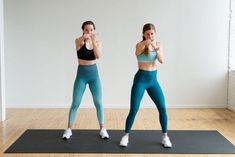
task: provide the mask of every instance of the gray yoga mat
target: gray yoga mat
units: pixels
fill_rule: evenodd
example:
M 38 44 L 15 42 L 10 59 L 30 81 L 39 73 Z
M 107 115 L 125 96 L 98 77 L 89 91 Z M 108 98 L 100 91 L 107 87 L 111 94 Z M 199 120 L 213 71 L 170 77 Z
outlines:
M 120 147 L 119 142 L 121 138 L 124 133 L 123 130 L 108 130 L 109 136 L 110 134 L 110 139 L 106 140 L 99 138 L 99 130 L 73 130 L 73 136 L 68 140 L 62 140 L 61 136 L 62 136 L 64 130 L 37 130 L 26 130 L 4 153 L 120 153 L 118 154 L 128 153 L 139 154 L 137 153 L 146 154 L 235 154 L 235 146 L 231 143 L 217 131 L 214 130 L 210 131 L 177 130 L 169 130 L 168 133 L 173 144 L 173 148 L 163 148 L 161 144 L 161 130 L 132 130 L 130 134 L 129 140 L 130 140 L 128 147 Z

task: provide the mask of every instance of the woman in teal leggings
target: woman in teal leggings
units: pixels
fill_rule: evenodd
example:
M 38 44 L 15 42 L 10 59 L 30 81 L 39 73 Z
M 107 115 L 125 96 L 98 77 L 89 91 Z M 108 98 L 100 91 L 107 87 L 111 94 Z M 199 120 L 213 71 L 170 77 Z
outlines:
M 146 90 L 149 95 L 154 102 L 159 112 L 159 117 L 163 135 L 162 142 L 163 147 L 172 147 L 171 141 L 167 135 L 167 114 L 165 104 L 164 96 L 160 86 L 157 80 L 157 71 L 156 60 L 163 64 L 163 56 L 162 47 L 160 43 L 155 41 L 155 37 L 156 31 L 154 25 L 150 23 L 146 23 L 143 28 L 143 40 L 136 45 L 136 53 L 138 64 L 139 69 L 134 78 L 133 85 L 131 91 L 131 102 L 130 111 L 126 120 L 125 134 L 122 138 L 120 142 L 120 146 L 127 146 L 129 142 L 129 134 L 134 121 L 136 115 L 139 109 L 141 101 L 145 91 Z
M 93 100 L 96 108 L 97 116 L 99 122 L 100 128 L 100 137 L 104 139 L 109 138 L 107 131 L 104 127 L 104 113 L 102 103 L 102 97 L 101 84 L 96 64 L 96 60 L 100 57 L 101 46 L 100 42 L 96 41 L 95 27 L 94 23 L 91 21 L 87 21 L 82 24 L 83 35 L 75 40 L 78 60 L 79 66 L 78 66 L 76 79 L 74 84 L 73 93 L 73 99 L 69 114 L 68 127 L 64 132 L 64 133 L 62 137 L 64 139 L 68 139 L 72 136 L 72 132 L 71 130 L 76 114 L 77 110 L 80 105 L 82 97 L 84 93 L 87 84 L 88 85 L 92 94 Z

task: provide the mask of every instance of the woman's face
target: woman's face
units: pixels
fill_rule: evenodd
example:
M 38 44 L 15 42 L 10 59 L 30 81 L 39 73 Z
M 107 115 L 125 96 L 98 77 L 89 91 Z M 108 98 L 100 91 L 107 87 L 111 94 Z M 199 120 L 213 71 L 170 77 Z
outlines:
M 93 25 L 89 24 L 87 25 L 85 25 L 83 32 L 85 34 L 93 34 L 94 33 L 94 29 Z
M 156 34 L 154 30 L 152 29 L 150 30 L 148 30 L 143 33 L 143 37 L 144 36 L 146 40 L 151 40 L 152 42 L 155 38 L 155 34 Z

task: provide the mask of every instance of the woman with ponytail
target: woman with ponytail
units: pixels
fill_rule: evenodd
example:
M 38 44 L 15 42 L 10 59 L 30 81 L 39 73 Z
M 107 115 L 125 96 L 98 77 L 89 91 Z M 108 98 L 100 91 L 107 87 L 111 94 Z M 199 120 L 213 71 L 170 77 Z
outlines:
M 64 132 L 62 136 L 63 139 L 68 140 L 72 135 L 72 128 L 75 118 L 77 111 L 81 103 L 82 97 L 84 93 L 86 86 L 88 85 L 91 92 L 96 110 L 98 122 L 99 122 L 100 130 L 99 134 L 102 139 L 106 139 L 109 138 L 108 132 L 104 127 L 104 111 L 102 101 L 102 95 L 101 82 L 99 76 L 98 69 L 96 64 L 96 60 L 100 58 L 101 52 L 101 42 L 97 40 L 95 29 L 95 24 L 91 21 L 85 21 L 82 25 L 83 34 L 75 40 L 76 50 L 78 61 L 78 65 L 76 78 L 74 83 L 73 92 L 73 98 L 69 113 L 68 124 L 68 128 Z
M 149 95 L 154 102 L 159 112 L 159 117 L 162 130 L 162 145 L 165 147 L 172 147 L 172 144 L 167 134 L 167 115 L 164 96 L 160 86 L 157 80 L 157 67 L 156 63 L 157 61 L 162 64 L 164 61 L 163 56 L 163 52 L 161 44 L 155 40 L 156 30 L 154 24 L 148 23 L 143 26 L 143 40 L 136 45 L 136 51 L 135 53 L 137 57 L 139 70 L 137 72 L 134 78 L 133 85 L 131 91 L 130 111 L 126 120 L 125 130 L 125 134 L 122 138 L 120 142 L 120 146 L 126 147 L 129 142 L 129 134 L 134 121 L 136 115 L 139 109 L 141 101 L 145 91 L 146 90 Z

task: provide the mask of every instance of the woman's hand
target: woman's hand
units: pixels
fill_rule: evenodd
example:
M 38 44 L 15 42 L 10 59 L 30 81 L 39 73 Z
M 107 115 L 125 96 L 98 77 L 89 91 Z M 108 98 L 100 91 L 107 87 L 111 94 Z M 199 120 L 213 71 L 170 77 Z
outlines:
M 160 47 L 154 39 L 152 42 L 151 40 L 151 45 L 154 50 L 157 51 L 161 48 Z
M 150 43 L 152 43 L 150 39 L 145 39 L 147 40 L 143 41 L 144 46 L 147 47 L 150 45 L 152 44 Z
M 91 35 L 89 34 L 83 34 L 83 36 L 82 36 L 84 40 L 88 40 L 91 39 Z
M 96 34 L 94 33 L 90 35 L 90 37 L 93 43 L 96 43 L 97 39 L 96 41 Z

